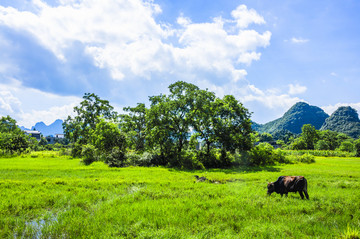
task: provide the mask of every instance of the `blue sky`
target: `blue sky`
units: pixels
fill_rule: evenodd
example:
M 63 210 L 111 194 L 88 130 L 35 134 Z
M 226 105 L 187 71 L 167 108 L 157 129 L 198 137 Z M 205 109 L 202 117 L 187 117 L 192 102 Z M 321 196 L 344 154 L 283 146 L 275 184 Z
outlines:
M 125 106 L 134 106 L 139 102 L 148 103 L 148 97 L 167 92 L 167 86 L 178 80 L 190 82 L 214 92 L 220 97 L 231 93 L 252 112 L 252 118 L 255 122 L 264 123 L 278 118 L 296 102 L 302 101 L 321 107 L 330 114 L 341 105 L 349 105 L 360 111 L 360 100 L 358 92 L 360 84 L 360 1 L 356 0 L 281 0 L 277 1 L 255 0 L 155 0 L 151 1 L 135 0 L 27 0 L 0 0 L 0 115 L 11 115 L 21 125 L 29 127 L 40 121 L 50 124 L 58 118 L 64 119 L 80 101 L 85 92 L 93 92 L 106 99 L 119 111 Z

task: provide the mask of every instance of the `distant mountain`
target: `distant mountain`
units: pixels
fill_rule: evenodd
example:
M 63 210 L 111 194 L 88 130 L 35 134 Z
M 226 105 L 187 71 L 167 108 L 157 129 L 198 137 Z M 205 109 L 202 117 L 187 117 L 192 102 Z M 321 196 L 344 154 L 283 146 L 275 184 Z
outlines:
M 309 124 L 314 125 L 316 129 L 320 129 L 329 115 L 325 113 L 322 109 L 316 106 L 312 106 L 304 102 L 298 102 L 293 106 L 280 118 L 262 125 L 258 124 L 253 125 L 253 129 L 261 133 L 266 132 L 274 135 L 280 131 L 286 131 L 297 134 L 301 133 L 301 129 L 304 124 Z
M 58 119 L 53 123 L 48 126 L 45 123 L 41 122 L 36 123 L 31 129 L 32 130 L 36 129 L 36 130 L 41 132 L 43 136 L 46 136 L 58 134 L 63 134 L 63 130 L 62 125 L 63 121 Z
M 360 122 L 357 111 L 349 106 L 342 106 L 337 109 L 328 119 L 326 119 L 324 124 L 321 128 L 321 130 L 329 130 L 341 133 L 344 133 L 354 138 L 358 138 L 360 135 Z

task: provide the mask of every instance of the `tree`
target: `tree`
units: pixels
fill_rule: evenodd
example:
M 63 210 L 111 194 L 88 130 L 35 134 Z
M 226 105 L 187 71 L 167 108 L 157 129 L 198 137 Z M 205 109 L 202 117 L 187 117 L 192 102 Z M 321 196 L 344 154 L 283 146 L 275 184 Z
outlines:
M 260 133 L 260 137 L 259 142 L 271 142 L 273 140 L 273 136 L 270 134 L 265 132 L 261 134 Z
M 354 146 L 356 153 L 356 157 L 360 157 L 360 138 L 356 140 L 355 139 Z
M 329 150 L 330 148 L 329 144 L 324 140 L 318 140 L 318 141 L 315 146 L 315 149 L 318 150 Z
M 121 151 L 125 151 L 126 143 L 126 138 L 124 134 L 120 130 L 116 123 L 106 121 L 105 119 L 101 118 L 98 122 L 95 128 L 95 129 L 90 131 L 90 140 L 91 144 L 95 146 L 95 148 L 101 152 L 106 153 L 111 151 L 114 147 L 118 147 Z
M 166 95 L 160 95 L 158 96 L 153 96 L 149 98 L 151 105 L 149 110 L 146 115 L 146 120 L 147 124 L 146 131 L 146 141 L 147 147 L 154 149 L 154 148 L 159 149 L 161 155 L 163 159 L 168 156 L 172 154 L 173 143 L 173 139 L 171 136 L 171 122 L 168 108 L 167 99 Z M 165 165 L 165 162 L 160 163 Z
M 17 120 L 13 119 L 8 115 L 8 116 L 4 117 L 6 116 L 1 117 L 0 122 L 0 132 L 3 133 L 16 133 L 21 132 L 21 129 L 17 127 L 16 121 Z
M 63 126 L 65 137 L 69 139 L 71 143 L 76 143 L 80 145 L 83 145 L 88 143 L 90 136 L 89 131 L 95 128 L 100 119 L 103 118 L 111 120 L 116 120 L 117 114 L 107 100 L 103 100 L 95 94 L 86 93 L 83 97 L 84 100 L 80 103 L 80 106 L 73 107 L 76 114 L 73 119 L 70 115 L 64 122 Z
M 231 95 L 227 95 L 220 99 L 216 99 L 215 104 L 216 116 L 214 120 L 214 129 L 219 145 L 226 150 L 234 152 L 236 149 L 241 150 L 247 150 L 251 149 L 253 144 L 251 135 L 253 131 L 252 131 L 249 111 L 239 102 Z
M 307 146 L 306 142 L 303 137 L 299 137 L 297 138 L 291 143 L 290 148 L 294 150 L 302 150 L 307 148 Z
M 139 104 L 135 107 L 127 107 L 123 108 L 125 112 L 128 112 L 128 114 L 124 114 L 120 115 L 121 121 L 120 123 L 122 131 L 126 133 L 129 139 L 132 148 L 133 148 L 138 151 L 143 151 L 145 147 L 146 129 L 146 114 L 148 109 L 146 109 L 145 104 L 141 103 L 137 103 Z
M 17 152 L 21 152 L 25 151 L 28 147 L 29 146 L 28 139 L 29 137 L 25 135 L 23 131 L 22 132 L 20 128 L 18 128 L 16 124 L 16 120 L 12 119 L 9 115 L 5 117 L 1 117 L 0 122 L 0 149 L 4 150 L 11 153 Z
M 333 131 L 327 130 L 322 130 L 320 131 L 319 132 L 319 141 L 323 140 L 324 142 L 327 146 L 323 145 L 323 146 L 327 147 L 322 149 L 335 150 L 339 145 L 337 138 L 338 133 Z M 322 144 L 321 142 L 320 144 Z
M 196 94 L 199 89 L 198 87 L 192 84 L 181 81 L 179 81 L 169 86 L 170 96 L 163 95 L 155 96 L 149 98 L 151 105 L 147 117 L 147 139 L 150 146 L 156 145 L 160 147 L 162 154 L 170 155 L 171 154 L 179 155 L 187 144 L 187 142 L 190 137 L 190 127 L 193 121 L 192 117 L 190 117 L 192 109 L 194 109 Z
M 100 118 L 97 123 L 95 129 L 91 129 L 89 133 L 90 135 L 88 144 L 82 145 L 81 150 L 81 156 L 83 156 L 83 162 L 86 164 L 90 164 L 95 161 L 99 160 L 103 161 L 112 167 L 116 167 L 123 166 L 125 160 L 126 142 L 126 138 L 125 134 L 121 132 L 117 124 L 106 120 L 104 118 Z
M 214 129 L 214 124 L 216 116 L 215 101 L 216 98 L 214 93 L 206 90 L 198 90 L 196 93 L 196 99 L 195 97 L 194 107 L 191 109 L 190 114 L 192 121 L 191 125 L 195 132 L 194 136 L 195 135 L 205 141 L 206 146 L 207 150 L 207 154 L 209 154 L 211 145 L 217 140 L 216 135 Z
M 309 149 L 314 149 L 314 146 L 317 141 L 319 137 L 316 129 L 313 125 L 309 124 L 304 124 L 302 127 L 302 131 L 301 135 L 304 140 L 306 144 L 306 148 Z
M 354 144 L 352 142 L 348 141 L 344 141 L 342 142 L 341 143 L 339 149 L 340 151 L 353 152 L 354 150 Z

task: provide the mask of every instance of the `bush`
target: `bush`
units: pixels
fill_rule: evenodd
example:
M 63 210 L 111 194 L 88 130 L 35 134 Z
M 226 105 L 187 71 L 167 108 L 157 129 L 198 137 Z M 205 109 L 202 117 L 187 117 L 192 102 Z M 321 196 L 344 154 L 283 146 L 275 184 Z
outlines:
M 324 140 L 320 140 L 316 143 L 315 148 L 317 150 L 329 150 L 330 148 L 330 147 L 326 141 Z
M 308 163 L 308 164 L 316 162 L 315 161 L 315 156 L 310 154 L 303 154 L 301 155 L 288 155 L 287 158 L 289 162 L 296 163 Z
M 95 161 L 96 161 L 97 157 L 96 156 L 96 150 L 94 146 L 89 144 L 85 145 L 82 148 L 81 154 L 83 158 L 82 161 L 85 165 L 89 165 Z
M 298 150 L 307 149 L 307 145 L 305 139 L 304 141 L 303 137 L 298 137 L 300 138 L 297 138 L 294 140 L 290 146 L 290 148 L 294 150 Z
M 105 158 L 105 163 L 110 167 L 121 167 L 126 165 L 126 159 L 124 151 L 120 150 L 120 148 L 118 147 L 114 147 L 109 154 L 106 154 L 101 157 L 104 158 Z
M 355 142 L 354 146 L 356 153 L 356 157 L 360 157 L 360 139 L 357 139 Z
M 197 156 L 196 152 L 192 151 L 184 150 L 179 156 L 178 154 L 180 165 L 180 167 L 183 169 L 205 169 L 204 165 L 203 164 L 197 157 Z
M 250 153 L 249 154 L 249 164 L 253 166 L 258 166 L 271 165 L 275 163 L 275 161 L 273 155 L 274 148 L 269 144 L 267 143 L 260 143 L 260 144 L 251 149 Z
M 216 156 L 217 154 L 217 150 L 215 149 L 211 149 L 209 153 L 206 152 L 201 150 L 197 151 L 196 152 L 196 159 L 206 168 L 215 168 L 219 167 L 220 163 L 217 158 Z
M 74 143 L 71 151 L 71 156 L 75 158 L 80 157 L 81 157 L 82 153 L 82 145 L 79 143 Z
M 127 162 L 129 165 L 136 166 L 149 166 L 153 165 L 153 162 L 156 157 L 158 157 L 157 155 L 147 152 L 141 153 L 143 154 L 138 154 L 134 152 L 130 152 L 126 154 Z
M 339 148 L 340 151 L 351 152 L 355 151 L 354 150 L 354 146 L 352 142 L 347 141 L 343 141 L 342 143 L 341 141 L 341 144 Z

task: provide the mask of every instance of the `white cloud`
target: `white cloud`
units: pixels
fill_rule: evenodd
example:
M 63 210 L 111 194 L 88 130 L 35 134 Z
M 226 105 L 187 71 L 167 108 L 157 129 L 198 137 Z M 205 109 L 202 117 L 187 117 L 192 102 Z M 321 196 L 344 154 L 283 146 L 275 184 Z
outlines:
M 84 46 L 85 52 L 94 60 L 94 64 L 100 68 L 108 69 L 114 80 L 123 80 L 132 76 L 150 79 L 153 74 L 168 74 L 172 72 L 178 75 L 196 75 L 200 72 L 213 73 L 226 80 L 237 81 L 245 77 L 246 71 L 240 68 L 239 64 L 249 65 L 252 61 L 260 59 L 261 54 L 255 51 L 260 47 L 267 47 L 270 43 L 271 34 L 268 30 L 262 34 L 253 30 L 246 29 L 250 23 L 264 24 L 265 20 L 253 9 L 249 9 L 244 5 L 239 5 L 231 14 L 233 19 L 214 18 L 212 22 L 198 23 L 192 23 L 191 19 L 182 15 L 176 20 L 182 28 L 178 29 L 157 23 L 153 17 L 161 12 L 161 7 L 152 1 L 132 0 L 108 0 L 104 1 L 90 0 L 61 0 L 59 6 L 53 7 L 48 5 L 42 0 L 35 0 L 31 3 L 39 10 L 35 12 L 27 11 L 19 11 L 13 8 L 0 6 L 0 24 L 32 34 L 43 46 L 49 50 L 61 60 L 65 62 L 67 57 L 66 52 L 75 43 L 80 43 Z M 224 23 L 234 26 L 230 28 L 236 30 L 235 34 L 225 29 Z M 175 44 L 167 38 L 174 35 L 179 42 Z
M 4 116 L 9 115 L 17 121 L 18 125 L 24 126 L 29 128 L 37 122 L 43 121 L 44 123 L 49 124 L 53 123 L 57 119 L 64 119 L 69 115 L 73 115 L 73 107 L 79 104 L 82 99 L 77 97 L 56 95 L 25 87 L 17 80 L 13 80 L 10 84 L 5 85 L 0 83 L 0 105 L 0 115 Z
M 248 10 L 246 5 L 239 5 L 236 9 L 231 12 L 232 17 L 236 20 L 237 26 L 240 28 L 247 28 L 249 24 L 253 23 L 258 24 L 265 24 L 265 21 L 263 17 L 261 16 L 253 9 Z
M 189 17 L 180 15 L 177 20 L 178 25 L 174 26 L 157 22 L 154 17 L 161 12 L 161 7 L 150 0 L 58 0 L 58 6 L 50 6 L 42 0 L 32 0 L 27 11 L 23 11 L 13 8 L 0 6 L 0 24 L 5 26 L 30 35 L 43 47 L 53 54 L 65 65 L 71 61 L 69 53 L 75 46 L 89 56 L 95 66 L 108 71 L 113 80 L 120 81 L 129 81 L 135 79 L 144 79 L 153 80 L 155 85 L 163 87 L 164 81 L 185 80 L 195 83 L 200 83 L 199 87 L 214 89 L 218 92 L 230 94 L 236 85 L 241 85 L 246 88 L 247 83 L 246 78 L 247 72 L 244 67 L 260 59 L 261 55 L 259 48 L 269 47 L 271 36 L 271 31 L 260 32 L 247 28 L 252 24 L 264 24 L 266 20 L 253 9 L 248 9 L 245 5 L 241 5 L 231 12 L 231 19 L 223 19 L 220 15 L 207 22 L 194 23 Z M 8 90 L 21 104 L 19 113 L 15 114 L 16 118 L 21 125 L 29 126 L 38 121 L 43 121 L 48 124 L 58 118 L 62 118 L 71 113 L 74 102 L 80 102 L 78 97 L 63 97 L 58 95 L 23 87 L 19 81 L 13 88 Z M 264 97 L 273 98 L 275 94 L 267 92 L 263 98 L 251 91 L 255 100 L 270 104 Z M 100 83 L 87 81 L 87 89 L 98 87 Z M 9 67 L 0 61 L 0 71 L 13 71 Z M 3 108 L 8 108 L 7 112 L 15 108 L 13 99 L 13 104 L 3 103 Z M 112 88 L 107 91 L 113 96 L 119 92 Z M 110 87 L 104 84 L 103 87 Z
M 278 108 L 282 108 L 287 109 L 296 103 L 300 101 L 301 101 L 301 99 L 297 97 L 292 97 L 292 96 L 288 94 L 280 93 L 280 90 L 276 90 L 272 89 L 264 91 L 259 89 L 253 85 L 249 85 L 247 89 L 247 94 L 241 97 L 242 101 L 245 103 L 254 101 L 259 102 L 263 105 L 270 109 Z
M 302 86 L 298 84 L 294 85 L 293 84 L 289 84 L 289 92 L 287 92 L 291 95 L 295 95 L 305 93 L 307 91 L 307 87 L 306 86 Z
M 303 44 L 309 42 L 309 39 L 299 38 L 293 37 L 292 39 L 291 37 L 291 42 L 295 44 Z
M 0 113 L 1 115 L 5 115 L 11 113 L 18 113 L 20 110 L 21 103 L 18 98 L 15 97 L 10 91 L 6 90 L 2 90 L 1 92 L 0 90 Z
M 357 110 L 359 115 L 360 109 L 360 102 L 358 103 L 338 103 L 334 105 L 329 105 L 320 107 L 326 112 L 326 113 L 330 115 L 340 107 L 343 106 L 349 106 Z

